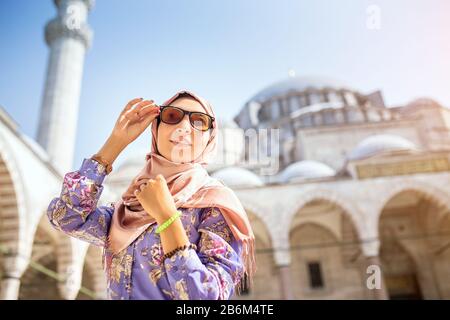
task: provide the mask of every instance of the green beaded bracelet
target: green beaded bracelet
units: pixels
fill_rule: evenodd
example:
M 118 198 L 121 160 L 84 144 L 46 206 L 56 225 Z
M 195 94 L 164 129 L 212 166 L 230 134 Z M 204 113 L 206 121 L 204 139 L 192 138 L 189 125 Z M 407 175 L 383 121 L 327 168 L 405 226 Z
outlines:
M 177 213 L 176 213 L 167 220 L 156 229 L 156 234 L 158 234 L 167 228 L 174 220 L 180 216 L 181 216 L 182 212 L 178 210 Z

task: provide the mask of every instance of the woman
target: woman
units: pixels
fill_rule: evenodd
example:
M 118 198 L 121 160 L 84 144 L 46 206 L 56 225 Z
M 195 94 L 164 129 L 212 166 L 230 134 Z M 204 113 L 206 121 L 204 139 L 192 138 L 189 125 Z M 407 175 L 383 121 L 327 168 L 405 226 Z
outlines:
M 234 292 L 239 292 L 245 285 L 244 280 L 251 280 L 256 269 L 254 255 L 254 236 L 245 211 L 233 191 L 208 175 L 204 167 L 215 153 L 217 137 L 217 124 L 211 105 L 204 99 L 190 91 L 181 90 L 159 107 L 152 100 L 134 99 L 129 102 L 121 113 L 109 138 L 97 154 L 84 160 L 80 170 L 65 174 L 61 195 L 50 203 L 47 214 L 53 226 L 69 235 L 102 247 L 104 267 L 107 274 L 107 291 L 109 299 L 230 299 Z M 112 164 L 122 150 L 139 136 L 150 124 L 152 128 L 152 151 L 146 155 L 146 165 L 132 182 L 119 201 L 108 206 L 96 206 L 103 189 L 102 183 L 105 177 L 112 169 Z

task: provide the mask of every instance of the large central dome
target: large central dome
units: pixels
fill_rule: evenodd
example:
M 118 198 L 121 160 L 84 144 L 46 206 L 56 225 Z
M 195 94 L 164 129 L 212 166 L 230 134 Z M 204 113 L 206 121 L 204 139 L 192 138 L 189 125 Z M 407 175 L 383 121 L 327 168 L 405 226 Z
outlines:
M 277 82 L 265 88 L 251 98 L 250 101 L 262 102 L 270 98 L 275 96 L 287 94 L 289 92 L 299 92 L 304 91 L 310 88 L 323 89 L 321 88 L 346 89 L 352 90 L 349 86 L 342 81 L 327 77 L 321 77 L 307 76 L 305 77 L 292 77 L 282 81 Z

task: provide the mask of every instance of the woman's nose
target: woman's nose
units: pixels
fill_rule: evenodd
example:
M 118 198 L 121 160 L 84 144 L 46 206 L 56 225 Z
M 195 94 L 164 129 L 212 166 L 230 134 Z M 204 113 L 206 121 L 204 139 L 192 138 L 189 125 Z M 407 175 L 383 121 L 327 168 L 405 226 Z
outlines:
M 192 132 L 191 131 L 191 126 L 189 122 L 189 119 L 186 115 L 185 117 L 180 123 L 176 130 L 177 132 L 183 134 Z

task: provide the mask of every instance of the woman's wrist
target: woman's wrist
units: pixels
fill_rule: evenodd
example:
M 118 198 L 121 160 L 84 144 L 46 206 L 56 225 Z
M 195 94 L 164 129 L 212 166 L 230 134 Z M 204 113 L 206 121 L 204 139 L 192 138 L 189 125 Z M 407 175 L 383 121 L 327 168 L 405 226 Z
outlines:
M 102 147 L 97 153 L 99 155 L 106 161 L 110 164 L 112 165 L 121 152 L 125 149 L 126 145 L 118 140 L 112 136 L 110 136 Z
M 190 243 L 189 237 L 187 235 L 186 231 L 180 218 L 178 218 L 170 224 L 165 230 L 160 233 L 161 241 L 164 252 L 169 252 L 179 247 Z
M 178 210 L 171 210 L 163 213 L 161 213 L 155 218 L 159 226 L 165 222 L 173 216 L 178 213 Z

